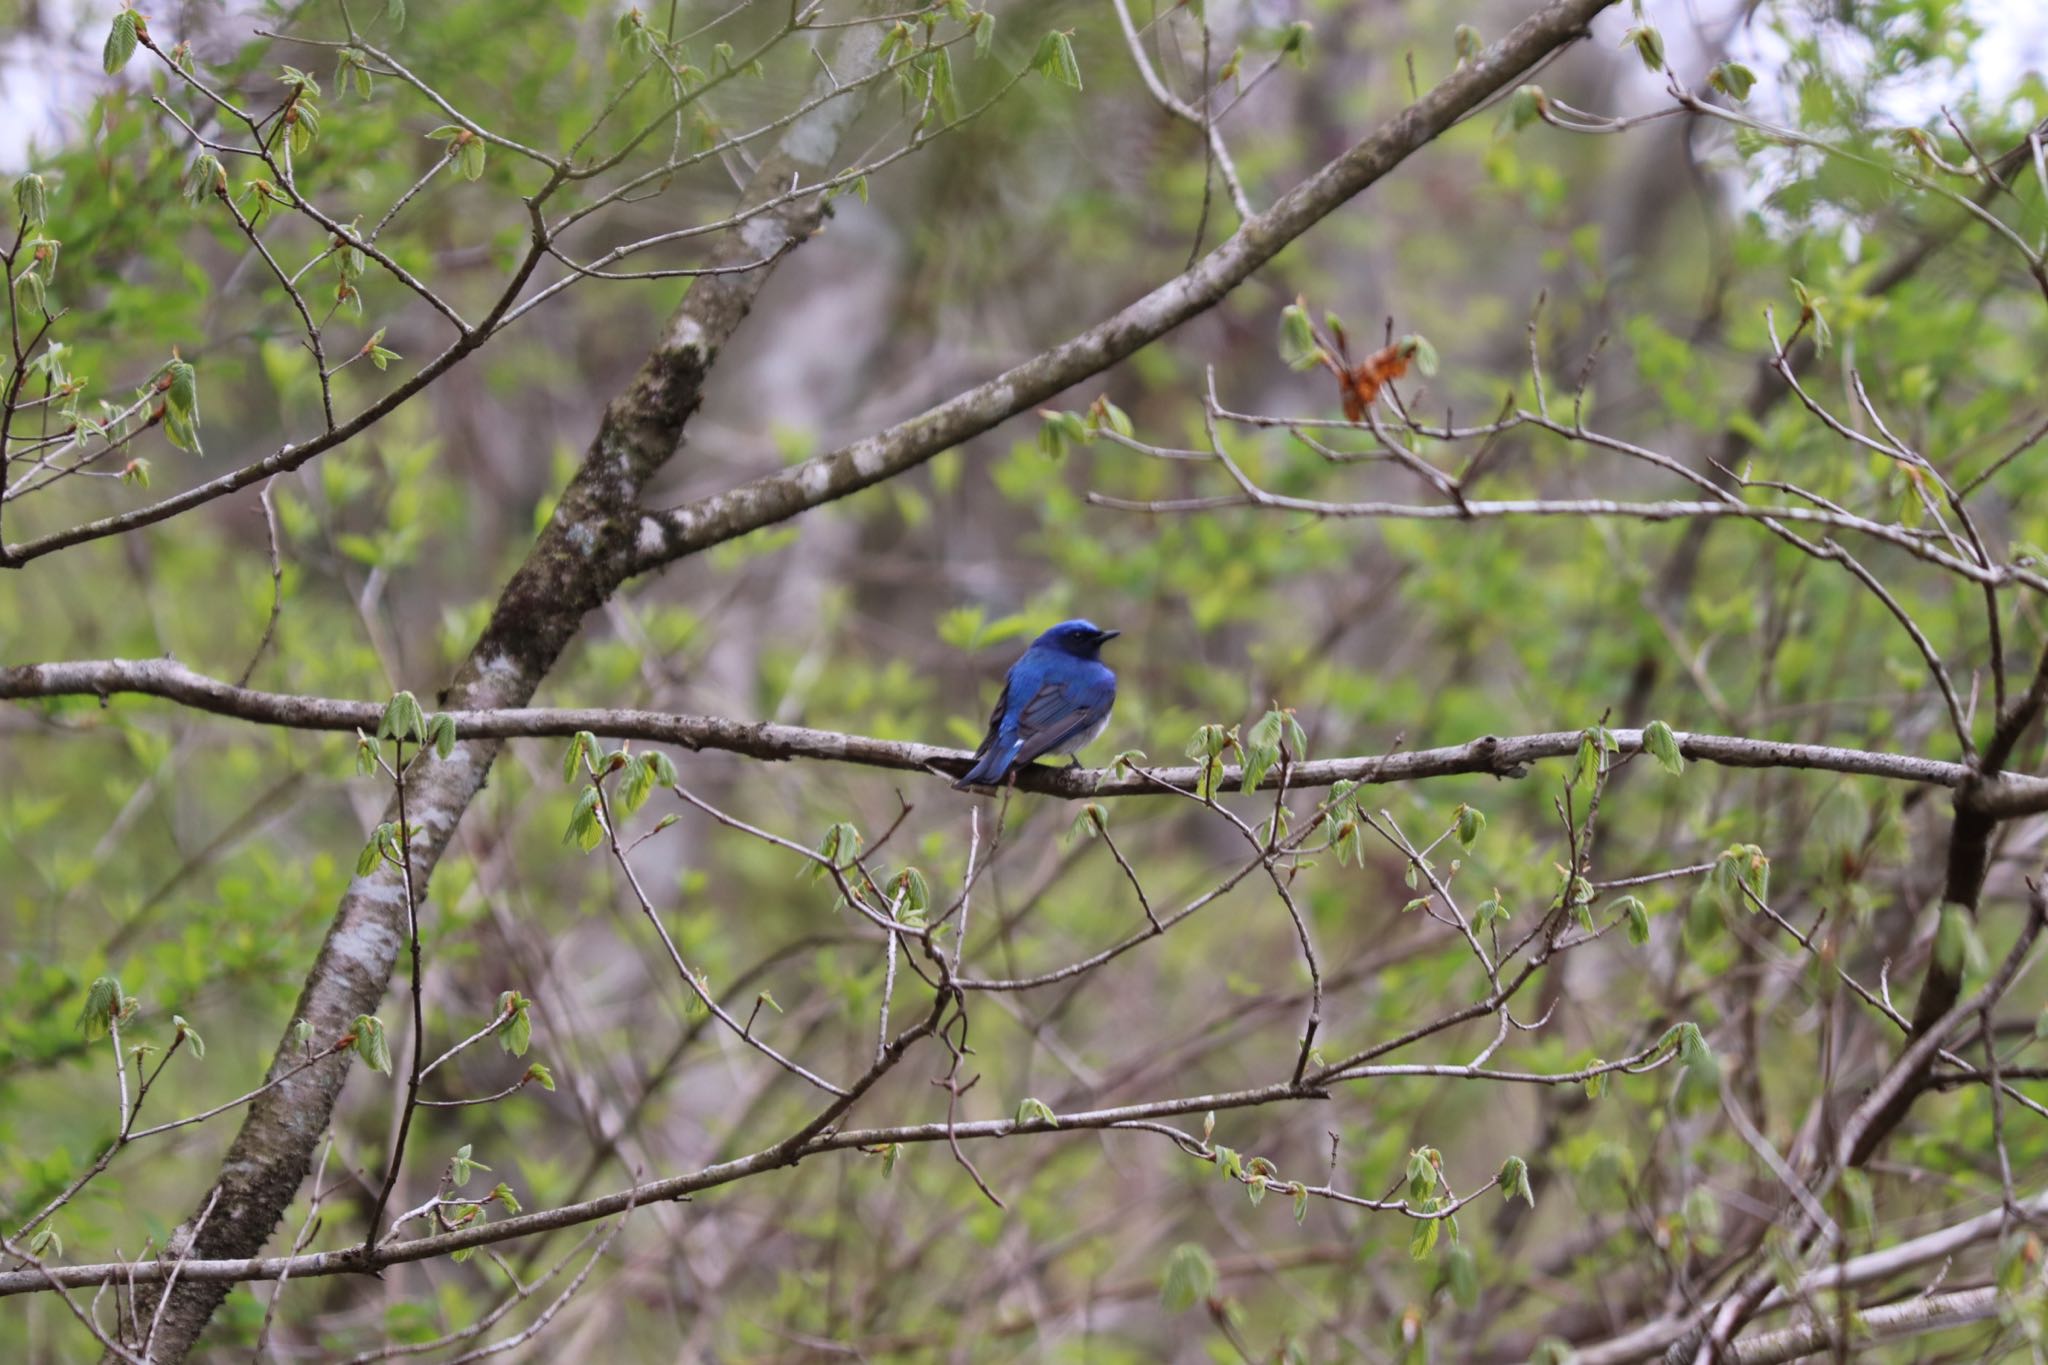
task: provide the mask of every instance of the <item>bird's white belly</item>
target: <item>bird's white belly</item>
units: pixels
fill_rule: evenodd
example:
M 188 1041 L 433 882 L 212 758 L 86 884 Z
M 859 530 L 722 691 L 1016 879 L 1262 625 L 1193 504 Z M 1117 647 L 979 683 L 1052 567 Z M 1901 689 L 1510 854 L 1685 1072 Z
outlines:
M 1092 727 L 1076 736 L 1068 742 L 1046 752 L 1064 755 L 1073 754 L 1093 743 L 1106 730 L 1110 717 L 1106 715 Z

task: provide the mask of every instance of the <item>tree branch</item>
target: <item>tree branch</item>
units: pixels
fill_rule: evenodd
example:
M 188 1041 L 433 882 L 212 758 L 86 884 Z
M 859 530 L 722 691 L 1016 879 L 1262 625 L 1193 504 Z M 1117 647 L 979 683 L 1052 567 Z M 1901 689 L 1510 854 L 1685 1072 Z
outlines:
M 1221 301 L 1265 262 L 1538 62 L 1579 37 L 1612 0 L 1555 0 L 1361 141 L 1252 218 L 1200 262 L 1084 332 L 929 410 L 861 441 L 714 496 L 646 518 L 634 571 L 643 573 L 897 476 L 1113 365 Z
M 458 733 L 466 742 L 525 737 L 569 737 L 579 731 L 775 761 L 801 759 L 956 776 L 972 763 L 969 751 L 779 724 L 628 709 L 507 707 L 451 708 Z M 22 665 L 0 669 L 0 700 L 127 693 L 154 696 L 207 712 L 256 723 L 317 731 L 374 731 L 384 704 L 237 688 L 162 659 L 85 661 Z M 1677 732 L 1680 751 L 1686 758 L 1732 768 L 1824 770 L 1957 790 L 1959 803 L 1993 821 L 2048 810 L 2048 779 L 2011 773 L 1983 779 L 1970 765 L 1906 755 L 1727 735 Z M 1343 780 L 1385 784 L 1467 774 L 1521 777 L 1531 762 L 1576 755 L 1584 732 L 1572 730 L 1509 736 L 1483 736 L 1455 746 L 1302 762 L 1288 767 L 1284 779 L 1291 788 L 1321 788 Z M 1201 777 L 1198 767 L 1152 769 L 1150 778 L 1137 773 L 1033 765 L 1016 774 L 1019 790 L 1066 799 L 1170 795 L 1161 782 L 1193 788 Z M 1641 752 L 1644 733 L 1637 728 L 1609 731 L 1622 754 Z M 1241 788 L 1242 768 L 1224 767 L 1218 790 Z M 1278 788 L 1284 776 L 1277 768 L 1262 778 L 1258 790 Z

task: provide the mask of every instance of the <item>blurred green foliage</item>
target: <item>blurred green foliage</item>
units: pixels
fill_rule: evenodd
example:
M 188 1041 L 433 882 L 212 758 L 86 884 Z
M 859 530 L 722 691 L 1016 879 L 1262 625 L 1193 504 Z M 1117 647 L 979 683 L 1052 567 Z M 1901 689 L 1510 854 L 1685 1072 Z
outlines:
M 1711 1255 L 1771 1190 L 1711 1101 L 1722 1074 L 1779 1141 L 1802 1123 L 1856 1002 L 1752 914 L 1727 873 L 1599 894 L 1586 913 L 1614 931 L 1545 975 L 1496 1065 L 1531 1073 L 1583 1069 L 1696 1023 L 1719 1059 L 1549 1091 L 1406 1077 L 1340 1085 L 1328 1105 L 1221 1114 L 1214 1139 L 1294 1179 L 1380 1196 L 1428 1146 L 1459 1196 L 1524 1158 L 1534 1208 L 1489 1195 L 1451 1238 L 1396 1214 L 1260 1203 L 1152 1135 L 1033 1137 L 975 1155 L 1008 1209 L 990 1207 L 940 1144 L 833 1157 L 642 1216 L 583 1302 L 611 1358 L 789 1358 L 806 1336 L 863 1344 L 875 1359 L 1228 1359 L 1227 1336 L 1312 1358 L 1451 1359 L 1536 1340 L 1610 1289 L 1654 1303 L 1668 1266 Z M 1754 526 L 1621 521 L 1371 522 L 1237 510 L 1146 517 L 1089 502 L 1227 492 L 1212 464 L 1151 459 L 1104 438 L 1041 442 L 1031 417 L 871 492 L 638 584 L 593 619 L 541 701 L 706 712 L 971 748 L 1013 650 L 1042 624 L 1080 613 L 1121 629 L 1117 718 L 1098 751 L 1177 756 L 1195 731 L 1291 707 L 1314 758 L 1656 719 L 1685 729 L 1959 758 L 1922 658 L 1878 599 Z M 1931 86 L 1989 155 L 2048 115 L 2043 84 L 1973 85 L 1971 8 L 1921 1 L 1764 9 L 1739 43 L 1758 80 L 1746 106 L 1865 161 L 1677 121 L 1598 139 L 1482 112 L 1289 251 L 1218 310 L 1062 403 L 1112 398 L 1142 442 L 1200 448 L 1205 366 L 1232 410 L 1330 416 L 1327 376 L 1289 372 L 1270 341 L 1293 296 L 1432 338 L 1443 366 L 1416 407 L 1475 422 L 1532 393 L 1531 345 L 1564 409 L 1587 361 L 1586 422 L 1699 467 L 1731 432 L 1744 469 L 1879 517 L 1922 517 L 1911 478 L 1785 402 L 1747 410 L 1771 308 L 1783 336 L 1809 289 L 1833 332 L 1812 389 L 1845 414 L 1853 371 L 1889 424 L 1960 484 L 1987 470 L 2040 419 L 2043 306 L 2010 246 L 1898 173 L 1932 174 L 1892 112 Z M 149 1104 L 155 1122 L 229 1100 L 260 1077 L 387 787 L 352 773 L 354 737 L 270 730 L 124 697 L 20 705 L 0 720 L 0 1199 L 11 1228 L 90 1164 L 114 1131 L 111 1059 L 74 1025 L 89 982 L 112 973 L 143 1005 L 130 1036 L 166 1046 L 175 1012 L 206 1033 L 207 1055 L 175 1057 Z M 881 174 L 778 279 L 678 463 L 677 498 L 773 469 L 1056 340 L 1184 264 L 1206 199 L 1209 242 L 1233 226 L 1193 136 L 1148 105 L 1110 14 L 1063 6 L 1001 13 L 988 59 L 953 61 L 963 106 L 1036 57 L 1047 70 L 978 123 Z M 513 744 L 435 877 L 423 922 L 433 1051 L 489 1023 L 505 990 L 531 997 L 532 1052 L 562 1084 L 422 1118 L 415 1183 L 471 1147 L 530 1209 L 745 1154 L 800 1125 L 810 1099 L 706 1022 L 612 872 L 561 842 L 578 811 L 554 741 Z M 428 708 L 681 285 L 585 282 L 366 434 L 271 487 L 283 606 L 251 685 L 349 699 L 413 689 Z M 176 352 L 196 366 L 207 451 L 150 447 L 155 489 L 82 478 L 6 507 L 13 541 L 196 483 L 312 430 L 319 393 L 295 320 L 214 201 L 180 196 L 190 150 L 140 60 L 33 159 L 47 180 L 66 365 L 117 404 Z M 1305 975 L 1282 907 L 1252 881 L 1084 985 L 976 1002 L 971 1117 L 1075 1109 L 1284 1080 L 1298 1043 Z M 1947 800 L 1868 779 L 1633 761 L 1605 792 L 1598 879 L 1766 854 L 1773 908 L 1808 925 L 1823 911 L 1842 963 L 1864 977 L 1933 943 Z M 656 789 L 630 832 L 679 811 L 638 864 L 679 952 L 738 1015 L 769 990 L 762 1034 L 837 1077 L 866 1065 L 886 970 L 873 941 L 787 851 L 722 830 Z M 232 679 L 263 637 L 274 590 L 264 513 L 246 497 L 0 576 L 0 662 L 167 655 Z M 602 5 L 417 5 L 385 45 L 498 133 L 547 149 L 572 143 L 631 67 Z M 1266 199 L 1455 65 L 1457 23 L 1503 31 L 1514 15 L 1315 2 L 1312 56 L 1263 83 L 1233 146 Z M 1365 838 L 1361 857 L 1327 855 L 1295 887 L 1331 984 L 1319 1052 L 1334 1060 L 1478 998 L 1486 986 L 1464 944 L 1412 911 L 1403 858 Z M 1017 798 L 968 943 L 975 975 L 1029 976 L 1116 942 L 1143 923 L 1119 866 L 1059 802 Z M 911 804 L 876 871 L 916 868 L 949 901 L 968 861 L 967 801 L 923 777 L 675 753 L 685 786 L 806 848 L 843 820 L 872 842 Z M 387 78 L 337 80 L 331 51 L 239 40 L 223 20 L 208 75 L 268 105 L 288 56 L 326 85 L 319 134 L 297 166 L 305 194 L 375 215 L 441 157 L 440 114 Z M 1483 829 L 1436 852 L 1469 915 L 1486 899 L 1518 934 L 1558 895 L 1569 761 L 1509 781 L 1470 776 L 1363 795 L 1420 845 L 1483 812 Z M 494 147 L 380 239 L 393 258 L 474 316 L 521 244 L 536 168 Z M 1982 1093 L 1928 1096 L 1872 1186 L 1857 1249 L 2000 1201 Z M 125 1154 L 56 1220 L 74 1260 L 162 1246 L 232 1137 L 232 1115 Z M 430 1341 L 483 1313 L 503 1284 L 478 1262 L 398 1279 L 395 1293 L 293 1289 L 286 1329 L 330 1352 Z M 1226 827 L 1175 801 L 1121 801 L 1108 824 L 1161 909 L 1199 896 L 1242 856 Z M 1485 496 L 1655 499 L 1684 491 L 1610 452 L 1521 433 L 1489 465 Z M 1990 649 L 1977 590 L 1894 551 L 1869 562 L 1945 655 L 1988 732 Z M 1327 459 L 1278 429 L 1226 431 L 1231 455 L 1263 488 L 1308 499 L 1421 499 L 1398 468 Z M 398 360 L 336 377 L 347 411 L 402 380 L 444 333 L 373 270 L 333 354 L 385 332 Z M 335 1126 L 333 1246 L 363 1219 L 390 1123 L 391 1084 L 358 1067 Z M 1987 526 L 2017 557 L 2048 541 L 2039 456 L 2002 466 L 1981 494 Z M 1661 97 L 1632 54 L 1603 51 L 1541 77 L 1580 107 L 1650 107 Z M 714 164 L 592 234 L 592 242 L 722 210 L 732 184 Z M 722 127 L 772 118 L 812 74 L 784 60 L 713 108 Z M 943 1118 L 923 1059 L 863 1103 L 862 1124 Z M 437 1099 L 496 1092 L 527 1063 L 489 1049 L 448 1068 Z M 43 1299 L 4 1308 L 52 1360 L 78 1354 L 63 1310 Z M 1971 962 L 2011 944 L 2016 878 L 2000 868 Z M 2038 182 L 2019 174 L 1994 210 L 2029 243 L 2048 226 Z M 236 1292 L 210 1338 L 223 1356 L 255 1341 L 262 1299 Z M 2048 1162 L 2041 1128 L 2007 1121 L 2014 1179 L 2031 1191 Z M 1492 1036 L 1487 1018 L 1426 1044 L 1427 1060 L 1464 1062 Z M 2005 615 L 2013 668 L 2039 647 L 2040 613 L 2025 601 Z M 1247 74 L 1286 54 L 1285 29 L 1243 34 Z M 1973 155 L 1938 111 L 1919 128 L 1953 162 Z M 742 58 L 782 17 L 747 11 L 731 27 Z M 1925 240 L 1928 260 L 1882 293 L 1872 281 Z M 653 84 L 625 98 L 620 127 L 660 113 Z M 322 248 L 291 224 L 276 249 L 297 264 Z M 396 1000 L 383 1012 L 394 1055 L 412 1046 Z M 1050 25 L 1073 27 L 1071 58 L 1038 46 Z M 326 33 L 312 4 L 267 21 Z M 1321 433 L 1347 455 L 1374 450 L 1367 433 Z M 1250 822 L 1268 800 L 1222 796 Z M 862 129 L 904 116 L 892 94 Z

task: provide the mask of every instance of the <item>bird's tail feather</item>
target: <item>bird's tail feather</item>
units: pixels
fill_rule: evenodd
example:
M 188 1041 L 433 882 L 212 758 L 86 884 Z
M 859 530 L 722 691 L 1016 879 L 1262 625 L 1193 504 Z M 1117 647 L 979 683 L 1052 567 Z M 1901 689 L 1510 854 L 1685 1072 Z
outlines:
M 979 756 L 973 766 L 951 785 L 957 790 L 977 786 L 993 786 L 999 784 L 1007 772 L 1020 745 L 1013 741 L 1006 744 L 991 746 Z

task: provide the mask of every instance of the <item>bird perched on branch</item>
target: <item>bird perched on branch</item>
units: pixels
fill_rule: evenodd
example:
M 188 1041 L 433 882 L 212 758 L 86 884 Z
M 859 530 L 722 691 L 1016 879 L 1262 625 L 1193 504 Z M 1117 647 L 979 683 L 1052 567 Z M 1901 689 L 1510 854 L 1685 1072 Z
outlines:
M 1102 644 L 1120 634 L 1079 618 L 1056 625 L 1039 636 L 1010 669 L 971 769 L 953 784 L 957 788 L 1000 785 L 1020 767 L 1047 753 L 1072 755 L 1098 737 L 1107 724 L 1115 698 L 1117 675 L 1097 657 Z

